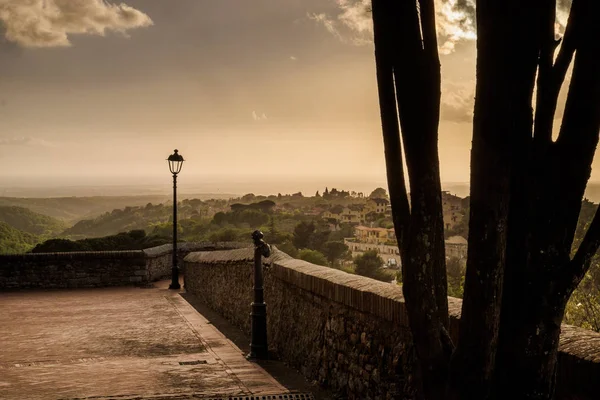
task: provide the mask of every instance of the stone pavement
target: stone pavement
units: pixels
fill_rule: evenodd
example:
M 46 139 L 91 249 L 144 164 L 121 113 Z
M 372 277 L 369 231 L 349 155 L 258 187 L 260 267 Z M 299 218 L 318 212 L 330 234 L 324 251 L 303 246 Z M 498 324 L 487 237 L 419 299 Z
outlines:
M 160 282 L 153 288 L 118 288 L 48 291 L 24 291 L 0 293 L 0 400 L 169 398 L 185 398 L 284 394 L 290 392 L 261 367 L 246 360 L 241 350 L 229 340 L 176 292 L 167 290 L 168 282 Z

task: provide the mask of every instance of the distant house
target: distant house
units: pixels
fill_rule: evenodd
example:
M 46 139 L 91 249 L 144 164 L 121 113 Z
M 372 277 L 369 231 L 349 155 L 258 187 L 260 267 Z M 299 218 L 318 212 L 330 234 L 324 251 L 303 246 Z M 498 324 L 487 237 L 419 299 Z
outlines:
M 365 219 L 365 209 L 364 205 L 360 204 L 352 204 L 345 207 L 336 209 L 334 208 L 323 213 L 321 217 L 332 223 L 338 224 L 342 223 L 359 224 L 364 223 Z
M 367 213 L 372 212 L 374 212 L 378 214 L 386 214 L 390 208 L 389 205 L 390 204 L 388 200 L 384 198 L 374 198 L 368 200 L 366 205 Z
M 392 268 L 400 268 L 401 264 L 398 246 L 394 245 L 373 243 L 363 243 L 351 238 L 345 238 L 344 242 L 350 250 L 353 258 L 360 255 L 369 250 L 376 250 L 381 258 L 383 259 L 387 267 Z
M 357 226 L 355 229 L 355 234 L 354 238 L 345 238 L 344 241 L 351 251 L 353 257 L 360 255 L 369 250 L 376 250 L 389 267 L 395 266 L 400 267 L 401 263 L 400 255 L 395 235 L 394 229 L 378 228 L 374 228 L 363 226 Z M 447 258 L 458 258 L 462 260 L 466 259 L 467 255 L 468 243 L 464 237 L 460 236 L 454 236 L 445 241 L 445 252 Z
M 451 258 L 466 259 L 467 255 L 468 245 L 468 241 L 464 237 L 460 236 L 452 236 L 445 241 L 445 245 L 446 255 L 447 258 Z
M 457 196 L 453 195 L 446 191 L 442 191 L 442 203 L 444 226 L 446 230 L 452 229 L 455 225 L 461 221 L 464 215 L 463 204 L 463 199 Z
M 357 226 L 355 229 L 355 236 L 358 241 L 363 243 L 378 244 L 382 244 L 391 243 L 395 245 L 396 239 L 394 229 L 378 228 L 374 228 L 363 226 Z

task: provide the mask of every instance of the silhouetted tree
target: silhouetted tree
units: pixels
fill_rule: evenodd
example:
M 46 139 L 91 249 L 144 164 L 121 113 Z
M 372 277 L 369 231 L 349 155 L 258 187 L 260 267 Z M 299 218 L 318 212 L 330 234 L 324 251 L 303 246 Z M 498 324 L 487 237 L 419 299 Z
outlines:
M 308 262 L 318 265 L 327 266 L 327 260 L 325 256 L 320 252 L 316 250 L 308 249 L 301 249 L 297 254 L 297 258 L 301 259 Z
M 434 0 L 403 2 L 372 0 L 376 66 L 388 181 L 395 229 L 401 252 L 406 306 L 422 376 L 421 393 L 426 399 L 509 399 L 550 399 L 554 396 L 560 326 L 568 298 L 580 282 L 600 244 L 600 212 L 596 214 L 577 251 L 571 256 L 574 233 L 600 130 L 600 2 L 592 0 L 573 0 L 566 30 L 557 55 L 555 1 L 537 0 L 526 4 L 519 0 L 477 1 L 477 81 L 471 161 L 471 180 L 468 260 L 458 344 L 455 350 L 448 336 L 448 311 L 437 143 L 440 101 L 440 69 L 435 23 Z M 557 140 L 552 138 L 558 95 L 570 65 L 574 65 L 564 114 Z M 411 200 L 409 204 L 403 169 L 403 156 L 408 167 Z M 531 111 L 537 76 L 535 122 Z M 402 130 L 402 150 L 398 119 Z
M 383 258 L 381 258 L 376 250 L 369 250 L 354 258 L 355 270 L 356 274 L 376 279 L 378 279 L 380 276 L 381 269 L 384 264 Z
M 373 199 L 374 198 L 387 198 L 387 191 L 383 188 L 379 187 L 372 191 L 372 192 L 369 196 L 369 198 Z
M 441 197 L 441 188 L 437 147 L 440 97 L 440 67 L 437 46 L 433 0 L 419 0 L 420 13 L 415 2 L 372 0 L 372 11 L 374 26 L 376 69 L 388 181 L 394 226 L 401 252 L 403 289 L 409 321 L 421 370 L 423 397 L 430 399 L 443 398 L 452 347 L 448 331 L 449 327 Z M 400 120 L 410 183 L 411 202 L 409 206 L 404 170 L 398 115 Z
M 294 246 L 298 249 L 303 249 L 309 247 L 311 242 L 311 237 L 315 231 L 315 226 L 313 222 L 308 222 L 302 221 L 295 227 L 292 242 Z
M 347 245 L 341 242 L 337 241 L 330 241 L 325 243 L 322 247 L 323 253 L 332 266 L 335 266 L 338 260 L 341 260 L 350 258 L 350 253 L 349 249 Z

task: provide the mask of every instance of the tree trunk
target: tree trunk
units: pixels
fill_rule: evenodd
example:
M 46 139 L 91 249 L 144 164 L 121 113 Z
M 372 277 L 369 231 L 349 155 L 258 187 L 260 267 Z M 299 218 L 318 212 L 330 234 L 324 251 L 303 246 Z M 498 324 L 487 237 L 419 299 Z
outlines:
M 565 38 L 555 59 L 554 29 L 556 0 L 533 0 L 477 1 L 477 83 L 471 165 L 471 185 L 468 264 L 458 346 L 452 358 L 448 387 L 444 390 L 452 344 L 448 336 L 448 312 L 439 166 L 437 147 L 440 98 L 440 67 L 437 52 L 433 0 L 400 1 L 372 0 L 377 74 L 388 179 L 394 224 L 402 258 L 405 302 L 422 378 L 421 394 L 427 399 L 551 399 L 553 395 L 561 323 L 568 298 L 584 276 L 600 244 L 600 212 L 596 214 L 590 228 L 572 260 L 570 256 L 580 205 L 590 173 L 600 128 L 600 2 L 595 0 L 574 0 Z M 575 65 L 559 139 L 552 143 L 552 130 L 559 90 L 575 53 Z M 409 207 L 402 163 L 404 154 L 408 168 L 411 202 Z M 538 88 L 535 128 L 532 107 L 536 73 Z
M 468 260 L 459 339 L 451 368 L 453 375 L 449 389 L 454 399 L 485 399 L 490 396 L 496 367 L 496 353 L 500 323 L 509 227 L 509 213 L 515 201 L 523 199 L 525 194 L 512 193 L 514 189 L 524 188 L 519 176 L 532 134 L 532 97 L 539 51 L 536 30 L 535 15 L 541 2 L 535 1 L 526 5 L 518 0 L 495 2 L 477 1 L 477 80 L 471 165 L 471 187 Z M 519 231 L 519 236 L 524 237 L 523 232 Z
M 600 46 L 597 39 L 600 35 L 599 2 L 574 0 L 567 33 L 576 32 L 562 42 L 568 46 L 561 49 L 554 67 L 555 79 L 561 82 L 566 67 L 562 59 L 569 60 L 576 49 L 575 63 L 561 130 L 556 143 L 537 142 L 531 154 L 530 171 L 530 202 L 526 208 L 531 219 L 528 223 L 527 251 L 524 258 L 514 260 L 517 267 L 510 281 L 511 289 L 504 297 L 497 381 L 497 398 L 552 399 L 554 395 L 560 329 L 567 301 L 589 266 L 589 261 L 600 245 L 600 230 L 589 229 L 580 250 L 571 261 L 570 254 L 582 200 L 589 176 L 600 129 Z M 554 105 L 548 109 L 550 116 L 538 111 L 536 115 L 536 125 L 539 118 L 548 121 L 554 118 Z M 521 239 L 511 224 L 509 233 L 515 232 L 515 242 Z M 556 99 L 549 98 L 548 103 L 556 103 Z
M 409 321 L 419 361 L 421 382 L 420 391 L 426 399 L 439 399 L 444 392 L 449 356 L 451 351 L 448 331 L 448 312 L 443 233 L 443 223 L 437 142 L 440 94 L 440 68 L 435 40 L 435 27 L 433 19 L 433 1 L 425 0 L 420 2 L 423 21 L 419 21 L 416 3 L 373 0 L 373 11 L 377 75 L 389 188 L 395 229 L 402 257 L 403 288 Z M 402 164 L 403 157 L 397 117 L 401 124 L 411 191 L 411 204 L 409 208 Z

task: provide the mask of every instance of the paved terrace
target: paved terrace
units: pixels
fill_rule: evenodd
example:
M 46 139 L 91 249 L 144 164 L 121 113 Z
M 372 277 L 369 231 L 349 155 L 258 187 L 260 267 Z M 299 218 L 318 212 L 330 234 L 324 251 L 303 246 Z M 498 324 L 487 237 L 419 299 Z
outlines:
M 223 334 L 178 293 L 167 289 L 168 282 L 160 282 L 151 288 L 130 287 L 47 291 L 24 291 L 0 293 L 0 400 L 85 399 L 178 399 L 260 395 L 267 399 L 293 398 L 267 395 L 290 394 L 290 389 L 281 384 L 260 366 L 245 359 L 243 351 Z

